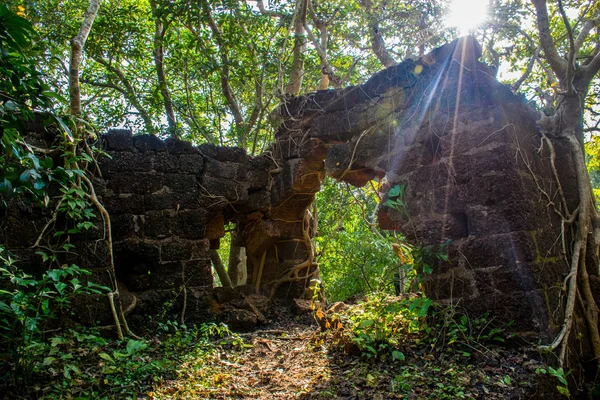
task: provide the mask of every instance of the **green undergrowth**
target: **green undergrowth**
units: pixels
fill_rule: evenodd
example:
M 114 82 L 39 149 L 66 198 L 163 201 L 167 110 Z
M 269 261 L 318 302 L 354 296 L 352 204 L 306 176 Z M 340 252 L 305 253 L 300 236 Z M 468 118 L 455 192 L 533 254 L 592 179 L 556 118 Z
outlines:
M 490 392 L 507 391 L 522 391 L 533 386 L 536 379 L 548 369 L 555 380 L 550 379 L 554 394 L 569 395 L 563 371 L 548 367 L 535 355 L 526 355 L 521 351 L 513 351 L 522 345 L 513 330 L 513 323 L 498 323 L 486 313 L 476 317 L 463 313 L 457 306 L 442 306 L 425 297 L 416 295 L 397 297 L 382 294 L 368 297 L 363 301 L 334 313 L 315 310 L 315 319 L 326 319 L 325 328 L 320 337 L 321 343 L 340 358 L 357 357 L 359 365 L 370 365 L 365 371 L 357 370 L 364 381 L 364 385 L 381 388 L 383 381 L 389 396 L 432 399 L 485 398 Z M 514 364 L 507 364 L 501 360 L 510 353 Z
M 214 384 L 215 375 L 209 361 L 217 351 L 237 351 L 244 348 L 243 340 L 224 325 L 210 323 L 189 327 L 170 322 L 162 325 L 145 340 L 127 339 L 122 341 L 104 338 L 97 329 L 70 330 L 62 334 L 53 336 L 45 343 L 38 343 L 30 380 L 26 386 L 14 386 L 9 384 L 16 381 L 11 378 L 10 364 L 2 372 L 5 378 L 2 382 L 10 387 L 0 388 L 1 393 L 10 394 L 10 398 L 73 399 L 92 398 L 96 399 L 133 398 L 152 396 L 152 391 L 166 381 L 179 379 L 182 374 L 195 373 L 200 383 L 209 386 Z
M 442 307 L 421 296 L 395 297 L 381 295 L 371 297 L 336 313 L 322 312 L 329 326 L 319 334 L 311 327 L 305 327 L 309 333 L 300 338 L 289 332 L 277 333 L 282 339 L 258 332 L 244 338 L 232 332 L 224 325 L 209 323 L 186 327 L 174 322 L 158 323 L 156 330 L 145 332 L 143 340 L 127 339 L 120 341 L 104 337 L 108 332 L 91 329 L 61 331 L 38 343 L 32 362 L 31 376 L 26 384 L 18 385 L 11 378 L 11 364 L 1 371 L 3 376 L 0 392 L 11 398 L 67 399 L 206 398 L 207 394 L 214 394 L 216 398 L 232 399 L 262 393 L 267 397 L 274 384 L 267 379 L 245 387 L 255 369 L 244 370 L 244 364 L 259 358 L 260 374 L 273 373 L 274 365 L 281 370 L 278 374 L 289 376 L 290 380 L 307 378 L 294 375 L 294 368 L 285 367 L 285 358 L 294 357 L 293 365 L 314 365 L 314 369 L 302 372 L 321 376 L 302 393 L 293 390 L 280 392 L 281 398 L 323 399 L 353 396 L 357 398 L 390 398 L 441 399 L 479 398 L 499 399 L 535 386 L 537 377 L 552 381 L 551 389 L 560 396 L 555 388 L 561 385 L 560 373 L 520 351 L 513 351 L 506 345 L 513 337 L 511 324 L 500 325 L 486 315 L 471 318 L 454 307 Z M 303 349 L 297 354 L 289 349 Z
M 397 297 L 381 294 L 367 298 L 356 305 L 350 306 L 337 313 L 329 313 L 327 317 L 327 334 L 332 343 L 345 351 L 361 355 L 366 358 L 392 359 L 405 360 L 402 349 L 416 346 L 425 347 L 436 353 L 458 353 L 465 357 L 469 357 L 473 351 L 485 351 L 488 345 L 500 344 L 515 336 L 512 330 L 512 323 L 498 324 L 486 313 L 475 318 L 459 311 L 458 307 L 437 305 L 430 299 L 416 295 Z M 317 320 L 322 311 L 316 310 L 315 315 Z

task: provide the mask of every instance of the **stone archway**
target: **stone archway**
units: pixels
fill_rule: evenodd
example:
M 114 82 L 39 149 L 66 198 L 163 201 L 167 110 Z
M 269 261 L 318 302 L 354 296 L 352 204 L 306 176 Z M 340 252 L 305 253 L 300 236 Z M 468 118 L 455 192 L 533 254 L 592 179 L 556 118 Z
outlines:
M 560 177 L 554 177 L 547 153 L 540 155 L 541 137 L 536 126 L 536 115 L 523 100 L 494 79 L 494 71 L 479 61 L 480 49 L 474 39 L 467 37 L 444 46 L 418 60 L 409 60 L 378 73 L 362 85 L 334 91 L 323 91 L 290 99 L 277 110 L 280 123 L 272 153 L 283 170 L 274 180 L 274 212 L 260 222 L 264 233 L 279 226 L 280 220 L 293 221 L 298 227 L 324 174 L 360 187 L 375 177 L 385 181 L 382 206 L 377 214 L 382 229 L 401 231 L 420 247 L 448 243 L 449 261 L 437 261 L 433 273 L 427 280 L 429 294 L 441 302 L 461 303 L 470 312 L 488 312 L 503 321 L 517 320 L 520 330 L 551 337 L 560 320 L 554 320 L 550 311 L 558 307 L 561 283 L 568 270 L 562 250 L 561 222 L 547 199 L 558 195 L 557 182 L 559 178 L 568 202 L 576 201 L 575 181 L 569 179 L 572 170 L 570 158 L 559 143 L 555 143 L 562 173 Z M 287 265 L 280 263 L 278 269 L 284 273 Z M 272 238 L 277 243 L 280 233 L 275 233 Z M 402 199 L 395 195 L 401 186 Z
M 567 272 L 562 246 L 561 222 L 548 200 L 556 197 L 559 179 L 568 203 L 577 201 L 570 157 L 560 142 L 554 142 L 561 175 L 554 175 L 535 123 L 535 116 L 524 100 L 496 81 L 490 68 L 479 61 L 479 45 L 470 37 L 443 46 L 419 60 L 409 60 L 378 73 L 362 85 L 290 98 L 272 114 L 280 124 L 270 151 L 253 159 L 240 149 L 191 144 L 144 135 L 132 137 L 131 132 L 113 131 L 105 136 L 106 148 L 113 158 L 101 161 L 104 177 L 98 186 L 114 222 L 117 269 L 124 281 L 137 287 L 138 313 L 150 313 L 176 290 L 187 294 L 188 314 L 202 318 L 210 313 L 214 298 L 208 251 L 224 233 L 223 224 L 236 220 L 248 258 L 248 284 L 239 291 L 281 297 L 300 297 L 308 280 L 319 271 L 312 258 L 310 206 L 326 174 L 359 187 L 375 177 L 385 182 L 378 216 L 381 228 L 404 232 L 416 245 L 429 246 L 448 243 L 449 261 L 438 261 L 428 281 L 429 295 L 442 302 L 458 302 L 472 312 L 487 311 L 501 320 L 516 320 L 522 330 L 549 337 L 561 321 L 549 311 L 558 309 L 562 281 Z

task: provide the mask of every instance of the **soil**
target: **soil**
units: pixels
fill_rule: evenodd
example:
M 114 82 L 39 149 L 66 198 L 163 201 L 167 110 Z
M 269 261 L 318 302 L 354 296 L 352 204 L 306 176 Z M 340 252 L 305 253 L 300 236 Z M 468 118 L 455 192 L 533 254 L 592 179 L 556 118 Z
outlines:
M 468 356 L 464 353 L 431 354 L 426 347 L 417 344 L 405 350 L 405 361 L 375 360 L 358 355 L 349 355 L 337 346 L 332 346 L 328 335 L 322 333 L 316 324 L 288 323 L 284 326 L 271 326 L 267 329 L 242 334 L 247 350 L 218 352 L 208 360 L 212 385 L 194 384 L 194 375 L 160 383 L 160 389 L 145 398 L 264 399 L 455 399 L 460 398 L 483 399 L 528 399 L 543 398 L 547 400 L 561 397 L 548 377 L 535 372 L 543 365 L 532 356 L 518 348 L 494 347 L 476 349 Z

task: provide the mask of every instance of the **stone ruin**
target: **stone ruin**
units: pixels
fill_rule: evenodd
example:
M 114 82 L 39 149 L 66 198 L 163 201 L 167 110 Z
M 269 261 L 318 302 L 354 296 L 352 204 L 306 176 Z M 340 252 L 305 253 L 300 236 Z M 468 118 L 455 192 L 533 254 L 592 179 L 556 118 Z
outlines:
M 202 145 L 115 130 L 103 136 L 103 146 L 111 158 L 100 159 L 101 176 L 96 177 L 97 190 L 112 218 L 116 272 L 125 298 L 136 304 L 131 317 L 158 314 L 167 302 L 176 315 L 185 307 L 187 320 L 204 320 L 217 316 L 235 326 L 262 322 L 269 298 L 300 298 L 310 278 L 318 276 L 318 266 L 313 262 L 311 205 L 325 175 L 358 186 L 379 178 L 383 188 L 378 217 L 381 228 L 401 232 L 417 246 L 447 247 L 449 261 L 437 260 L 426 282 L 428 294 L 439 301 L 459 304 L 475 315 L 488 312 L 500 321 L 514 320 L 519 330 L 549 339 L 560 328 L 562 283 L 568 271 L 563 245 L 561 222 L 551 202 L 558 202 L 558 180 L 571 210 L 577 206 L 576 180 L 567 146 L 553 138 L 559 175 L 553 174 L 548 150 L 536 125 L 536 116 L 523 99 L 495 80 L 493 69 L 480 62 L 480 46 L 470 37 L 442 46 L 419 60 L 408 60 L 378 73 L 362 85 L 290 98 L 272 114 L 279 127 L 269 152 L 253 158 L 240 149 Z M 247 283 L 234 289 L 215 288 L 209 250 L 218 248 L 227 223 L 234 222 L 247 256 Z M 10 209 L 3 230 L 8 247 L 22 250 L 33 244 L 44 218 L 28 210 Z M 99 274 L 107 255 L 98 240 L 86 239 L 95 245 L 82 253 L 80 262 Z M 105 305 L 100 302 L 86 307 L 79 317 L 95 321 L 100 317 L 92 311 Z M 597 283 L 597 270 L 589 273 Z

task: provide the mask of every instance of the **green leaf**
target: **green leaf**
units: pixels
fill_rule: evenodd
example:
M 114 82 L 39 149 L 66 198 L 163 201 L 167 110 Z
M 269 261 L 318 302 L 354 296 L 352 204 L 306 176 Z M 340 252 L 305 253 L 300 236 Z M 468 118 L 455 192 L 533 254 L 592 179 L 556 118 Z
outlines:
M 25 326 L 28 331 L 35 332 L 39 330 L 38 327 L 38 322 L 35 318 L 29 317 L 27 317 L 25 321 Z
M 144 349 L 147 348 L 147 344 L 143 341 L 138 340 L 130 339 L 127 344 L 126 348 L 128 355 L 132 355 L 139 351 Z
M 66 283 L 62 282 L 58 281 L 60 282 L 55 282 L 55 284 L 54 285 L 58 292 L 62 294 L 64 291 L 68 286 Z
M 0 301 L 0 311 L 6 313 L 12 313 L 12 309 L 5 303 L 6 302 Z
M 366 328 L 372 326 L 374 323 L 374 321 L 369 319 L 365 319 L 360 322 L 359 325 L 362 328 Z
M 45 357 L 43 360 L 43 365 L 46 366 L 50 365 L 57 359 L 54 357 Z
M 112 362 L 114 363 L 114 359 L 109 355 L 108 354 L 103 352 L 98 354 L 100 358 L 101 358 L 107 361 Z
M 60 269 L 51 269 L 46 272 L 46 274 L 51 280 L 55 282 L 59 282 L 64 273 L 64 271 Z
M 571 395 L 569 389 L 566 387 L 560 386 L 556 386 L 557 389 L 559 393 L 569 398 L 571 397 Z
M 404 361 L 405 359 L 405 354 L 399 351 L 395 350 L 392 352 L 392 356 L 395 360 Z

